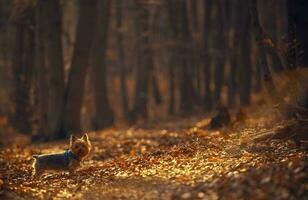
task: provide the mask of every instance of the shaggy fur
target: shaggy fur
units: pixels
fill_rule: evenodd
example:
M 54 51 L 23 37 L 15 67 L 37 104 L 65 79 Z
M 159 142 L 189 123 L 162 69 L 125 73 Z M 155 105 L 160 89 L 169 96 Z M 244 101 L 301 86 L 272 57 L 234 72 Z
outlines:
M 42 174 L 47 171 L 68 171 L 72 173 L 79 167 L 82 160 L 84 158 L 90 153 L 91 148 L 91 144 L 87 134 L 86 134 L 79 138 L 74 137 L 76 136 L 71 136 L 69 150 L 59 153 L 52 154 L 32 155 L 35 160 L 33 164 L 33 178 L 36 178 L 41 177 Z

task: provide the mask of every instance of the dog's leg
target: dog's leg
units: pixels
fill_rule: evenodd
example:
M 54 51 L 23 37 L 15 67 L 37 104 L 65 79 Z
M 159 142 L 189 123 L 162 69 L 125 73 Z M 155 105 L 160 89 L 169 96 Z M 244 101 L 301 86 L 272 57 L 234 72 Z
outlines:
M 42 170 L 37 170 L 36 168 L 33 172 L 32 177 L 33 180 L 37 180 L 38 179 L 42 176 L 43 172 Z
M 44 172 L 44 170 L 40 168 L 40 165 L 36 162 L 34 162 L 33 165 L 32 179 L 34 180 L 40 178 L 41 176 Z

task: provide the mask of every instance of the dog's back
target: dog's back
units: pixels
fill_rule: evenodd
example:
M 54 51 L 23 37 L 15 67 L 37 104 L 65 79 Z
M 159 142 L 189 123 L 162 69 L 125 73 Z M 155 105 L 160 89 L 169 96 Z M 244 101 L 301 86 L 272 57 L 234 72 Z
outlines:
M 65 156 L 65 152 L 62 153 L 50 154 L 41 155 L 37 156 L 32 156 L 35 158 L 35 162 L 34 164 L 36 169 L 41 168 L 39 169 L 50 170 L 68 170 L 69 168 L 69 161 L 67 157 Z

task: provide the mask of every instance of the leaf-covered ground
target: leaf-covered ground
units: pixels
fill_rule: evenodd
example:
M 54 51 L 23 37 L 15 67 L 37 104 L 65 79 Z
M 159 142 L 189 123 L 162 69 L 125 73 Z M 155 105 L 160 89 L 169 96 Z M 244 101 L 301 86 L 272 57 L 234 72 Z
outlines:
M 213 131 L 208 131 L 203 128 L 209 119 L 200 117 L 171 120 L 167 122 L 149 124 L 124 130 L 112 129 L 90 134 L 93 147 L 93 151 L 90 157 L 84 161 L 82 166 L 74 176 L 67 173 L 52 173 L 44 175 L 41 180 L 31 181 L 31 174 L 32 154 L 60 151 L 67 148 L 67 142 L 53 143 L 34 145 L 15 145 L 1 149 L 0 156 L 0 199 L 229 199 L 308 199 L 308 153 L 303 149 L 297 149 L 291 141 L 274 141 L 251 144 L 242 143 L 243 138 L 248 138 L 263 130 L 269 129 L 275 126 L 274 121 L 264 114 L 251 115 L 246 125 L 240 125 L 231 130 Z

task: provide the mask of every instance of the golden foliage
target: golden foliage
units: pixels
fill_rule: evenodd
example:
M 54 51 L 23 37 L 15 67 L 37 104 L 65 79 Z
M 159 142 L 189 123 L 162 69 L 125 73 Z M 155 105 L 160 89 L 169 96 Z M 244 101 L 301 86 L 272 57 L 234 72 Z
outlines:
M 204 130 L 204 126 L 210 120 L 201 118 L 191 118 L 164 123 L 154 124 L 149 128 L 136 127 L 125 130 L 112 129 L 90 134 L 94 150 L 92 155 L 84 163 L 74 176 L 67 173 L 52 173 L 44 175 L 41 180 L 31 180 L 31 154 L 46 153 L 66 148 L 64 142 L 40 145 L 14 146 L 0 150 L 0 178 L 4 183 L 5 193 L 11 192 L 18 197 L 41 199 L 176 199 L 301 199 L 307 195 L 307 162 L 307 152 L 294 148 L 293 143 L 272 141 L 267 143 L 240 146 L 241 137 L 251 137 L 261 130 L 267 130 L 263 123 L 264 118 L 251 115 L 246 125 L 230 131 L 225 131 L 228 137 L 220 134 L 221 130 L 215 132 Z

